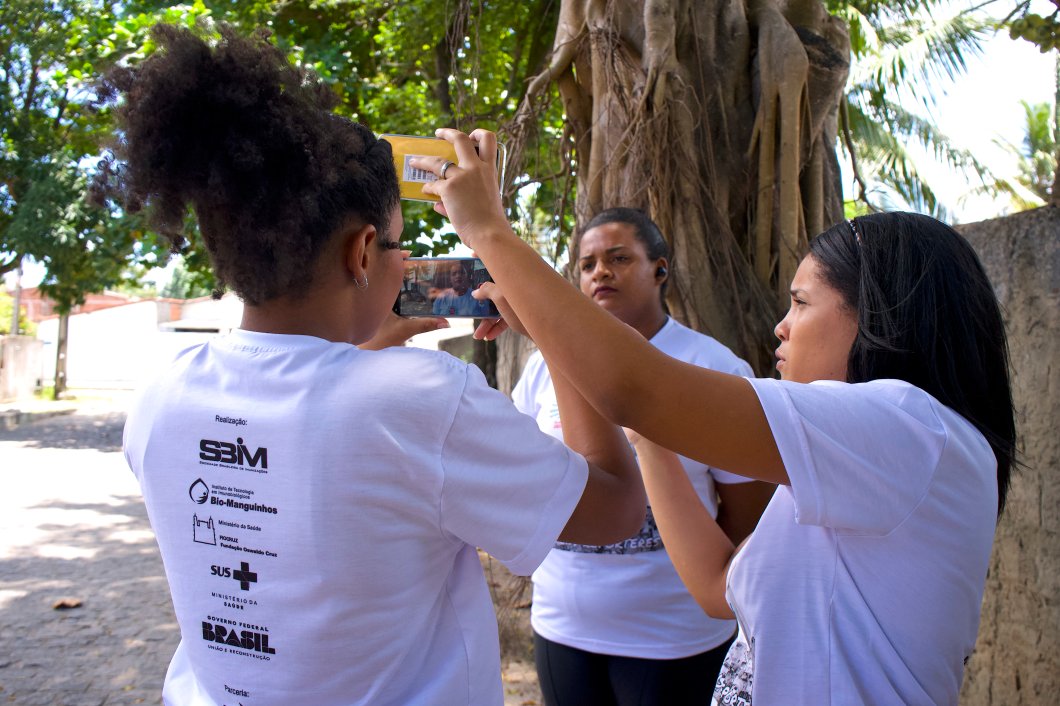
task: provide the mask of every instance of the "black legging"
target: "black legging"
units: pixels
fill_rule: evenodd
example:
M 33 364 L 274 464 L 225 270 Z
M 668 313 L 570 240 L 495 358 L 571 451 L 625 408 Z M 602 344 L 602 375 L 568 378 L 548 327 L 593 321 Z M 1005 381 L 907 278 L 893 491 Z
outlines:
M 539 682 L 546 706 L 703 706 L 710 703 L 719 671 L 732 639 L 709 651 L 688 657 L 675 659 L 646 659 L 597 654 L 550 641 L 534 632 L 534 653 Z

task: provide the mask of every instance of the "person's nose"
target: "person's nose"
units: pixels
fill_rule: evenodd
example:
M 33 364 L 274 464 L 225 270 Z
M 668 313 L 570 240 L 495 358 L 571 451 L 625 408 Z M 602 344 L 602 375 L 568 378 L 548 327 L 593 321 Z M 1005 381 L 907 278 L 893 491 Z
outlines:
M 790 324 L 788 320 L 790 315 L 790 308 L 788 312 L 785 316 L 774 328 L 774 335 L 782 342 L 787 342 L 790 329 Z
M 599 260 L 595 265 L 592 274 L 593 281 L 598 281 L 607 278 L 613 277 L 613 273 L 606 263 Z

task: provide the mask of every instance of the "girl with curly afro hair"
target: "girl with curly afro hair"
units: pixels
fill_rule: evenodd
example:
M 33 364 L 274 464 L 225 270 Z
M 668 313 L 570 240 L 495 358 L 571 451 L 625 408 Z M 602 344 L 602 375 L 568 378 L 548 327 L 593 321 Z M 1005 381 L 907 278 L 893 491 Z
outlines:
M 217 42 L 163 23 L 153 30 L 159 49 L 138 66 L 110 73 L 104 98 L 117 104 L 117 155 L 102 169 L 99 187 L 130 209 L 146 208 L 155 226 L 179 247 L 187 213 L 195 216 L 220 287 L 232 288 L 245 302 L 240 329 L 184 351 L 140 395 L 125 424 L 124 454 L 139 481 L 162 554 L 181 634 L 164 686 L 163 700 L 172 706 L 223 704 L 346 706 L 354 704 L 503 704 L 496 623 L 476 548 L 490 552 L 517 574 L 530 574 L 557 540 L 610 544 L 634 533 L 643 520 L 646 501 L 629 446 L 621 430 L 602 419 L 569 385 L 556 381 L 568 447 L 542 432 L 474 368 L 445 353 L 384 345 L 440 323 L 400 321 L 389 312 L 403 280 L 402 219 L 390 147 L 366 128 L 331 113 L 332 95 L 319 81 L 289 62 L 262 34 L 248 39 L 224 27 Z

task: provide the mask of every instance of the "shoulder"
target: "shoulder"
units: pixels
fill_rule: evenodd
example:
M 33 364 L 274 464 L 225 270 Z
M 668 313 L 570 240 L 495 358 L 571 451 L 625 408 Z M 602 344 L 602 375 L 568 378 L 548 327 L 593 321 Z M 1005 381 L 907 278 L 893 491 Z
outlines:
M 847 430 L 851 434 L 859 433 L 876 438 L 891 436 L 891 441 L 905 433 L 933 436 L 943 441 L 957 431 L 962 435 L 975 428 L 968 421 L 945 406 L 924 390 L 902 380 L 884 379 L 854 384 L 835 381 L 820 381 L 804 384 L 771 379 L 755 378 L 751 382 L 772 425 L 798 420 Z
M 750 377 L 753 373 L 749 365 L 726 346 L 712 337 L 683 325 L 671 318 L 667 323 L 650 341 L 659 349 L 671 356 L 692 364 L 730 374 Z
M 482 376 L 476 367 L 458 359 L 447 352 L 417 348 L 394 347 L 376 351 L 357 351 L 349 357 L 348 363 L 356 368 L 361 378 L 375 381 L 381 384 L 403 387 L 434 387 L 458 384 L 464 385 L 469 376 Z

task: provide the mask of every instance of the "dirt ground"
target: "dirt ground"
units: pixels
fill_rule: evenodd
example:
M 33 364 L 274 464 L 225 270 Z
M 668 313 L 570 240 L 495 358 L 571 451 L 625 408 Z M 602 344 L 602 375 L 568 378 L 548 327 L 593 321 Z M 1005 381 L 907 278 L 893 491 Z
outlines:
M 532 634 L 530 626 L 530 608 L 531 586 L 528 578 L 513 576 L 499 562 L 480 552 L 480 556 L 497 612 L 500 642 L 505 706 L 542 706 L 543 702 L 538 685 L 532 650 Z

